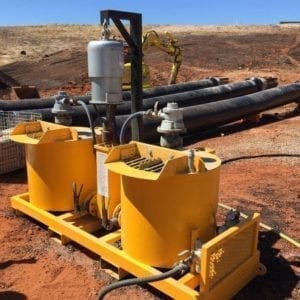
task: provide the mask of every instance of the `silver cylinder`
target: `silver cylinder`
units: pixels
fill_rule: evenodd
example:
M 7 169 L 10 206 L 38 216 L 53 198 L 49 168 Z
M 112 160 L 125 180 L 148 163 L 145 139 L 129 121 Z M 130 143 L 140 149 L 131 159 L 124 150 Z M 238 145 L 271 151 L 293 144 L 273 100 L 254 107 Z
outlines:
M 97 41 L 93 41 L 89 42 L 87 51 L 88 55 L 88 72 L 91 82 L 91 88 L 92 98 L 90 103 L 95 104 L 119 104 L 122 100 L 122 82 L 124 63 L 123 45 L 122 42 L 114 40 L 101 40 Z

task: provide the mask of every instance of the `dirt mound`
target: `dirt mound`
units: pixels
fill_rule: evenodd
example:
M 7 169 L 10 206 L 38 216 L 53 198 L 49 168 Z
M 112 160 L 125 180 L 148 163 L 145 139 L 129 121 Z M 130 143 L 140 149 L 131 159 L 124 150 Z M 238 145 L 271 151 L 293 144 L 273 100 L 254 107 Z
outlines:
M 273 26 L 241 27 L 236 26 L 220 27 L 206 26 L 201 27 L 197 26 L 167 27 L 158 26 L 147 29 L 155 29 L 163 36 L 163 30 L 167 29 L 174 34 L 183 48 L 183 62 L 178 77 L 179 82 L 192 80 L 215 75 L 227 76 L 232 80 L 243 79 L 250 76 L 269 76 L 278 77 L 280 83 L 289 83 L 300 79 L 299 39 L 300 33 L 294 28 L 281 28 Z M 9 61 L 15 62 L 0 65 L 0 70 L 4 75 L 8 76 L 21 85 L 33 85 L 38 88 L 42 96 L 50 92 L 54 93 L 61 88 L 72 91 L 79 91 L 88 89 L 86 46 L 89 40 L 98 38 L 100 31 L 98 27 L 79 26 L 45 27 L 29 27 L 19 28 L 3 28 L 0 35 L 5 42 L 0 48 L 0 60 L 9 57 Z M 150 67 L 152 86 L 166 84 L 170 75 L 172 63 L 169 56 L 152 46 L 144 55 L 144 60 Z M 27 55 L 21 55 L 20 51 L 25 51 Z M 18 40 L 18 45 L 12 43 Z
M 87 62 L 86 53 L 79 51 L 62 50 L 58 52 L 44 55 L 43 59 L 36 61 L 25 61 L 27 60 L 12 63 L 1 67 L 1 72 L 12 78 L 21 85 L 31 85 L 33 84 L 42 90 L 65 85 L 71 82 L 78 84 L 82 83 L 82 79 L 87 79 Z
M 293 59 L 297 60 L 298 63 L 300 63 L 300 43 L 298 43 L 297 46 L 296 46 L 293 48 L 289 50 L 288 54 L 293 57 Z

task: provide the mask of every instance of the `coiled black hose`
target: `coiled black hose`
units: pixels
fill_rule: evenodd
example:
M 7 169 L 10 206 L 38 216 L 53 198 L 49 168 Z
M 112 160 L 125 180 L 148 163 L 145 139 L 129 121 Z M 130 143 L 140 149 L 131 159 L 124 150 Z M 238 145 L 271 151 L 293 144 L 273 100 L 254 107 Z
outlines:
M 174 276 L 178 274 L 182 274 L 187 271 L 189 269 L 188 265 L 181 263 L 170 270 L 164 273 L 159 274 L 142 278 L 136 278 L 119 281 L 113 283 L 103 288 L 100 292 L 97 298 L 97 300 L 103 300 L 106 294 L 107 294 L 113 290 L 119 288 L 136 284 L 143 284 L 158 281 Z

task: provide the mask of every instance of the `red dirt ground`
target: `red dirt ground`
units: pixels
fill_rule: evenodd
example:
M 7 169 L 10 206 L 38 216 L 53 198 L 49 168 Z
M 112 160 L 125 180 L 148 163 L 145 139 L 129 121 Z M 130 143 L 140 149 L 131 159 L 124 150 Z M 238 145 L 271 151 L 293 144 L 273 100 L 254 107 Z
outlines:
M 94 299 L 101 288 L 114 280 L 100 268 L 97 256 L 73 243 L 62 246 L 49 237 L 46 228 L 28 217 L 16 216 L 10 208 L 9 200 L 11 196 L 27 190 L 25 169 L 0 176 L 0 269 L 0 299 Z M 204 34 L 189 33 L 178 33 L 184 44 L 184 62 L 178 81 L 186 81 L 213 75 L 227 76 L 234 81 L 253 75 L 268 75 L 277 76 L 281 85 L 300 80 L 299 31 L 288 32 L 282 29 L 275 28 L 270 32 L 234 32 L 223 30 L 210 31 Z M 244 213 L 260 212 L 262 221 L 298 240 L 300 236 L 299 218 L 300 178 L 300 157 L 286 157 L 282 156 L 240 160 L 223 165 L 221 170 L 220 195 L 221 202 L 239 209 Z M 300 142 L 300 117 L 296 114 L 287 114 L 296 107 L 289 105 L 279 109 L 271 111 L 257 124 L 236 123 L 224 127 L 208 135 L 200 134 L 197 140 L 189 141 L 188 147 L 207 146 L 216 149 L 216 153 L 224 160 L 238 156 L 266 154 L 294 154 L 299 156 Z M 251 299 L 300 299 L 299 279 L 300 271 L 299 259 L 300 255 L 299 249 L 280 238 L 274 233 L 261 230 L 259 242 L 262 263 L 266 265 L 268 271 L 265 276 L 255 278 L 234 298 L 238 300 Z M 88 91 L 89 87 L 85 72 L 85 54 L 66 50 L 31 62 L 21 62 L 1 67 L 0 71 L 18 82 L 37 85 L 42 95 L 52 95 L 59 89 L 63 88 L 77 95 Z M 144 287 L 134 286 L 115 291 L 108 295 L 106 299 L 169 299 L 149 286 Z M 169 65 L 161 53 L 153 50 L 148 57 L 152 73 L 152 84 L 164 84 L 168 76 Z M 278 111 L 286 115 L 282 119 L 275 116 Z M 74 72 L 81 75 L 75 78 L 67 76 Z M 224 210 L 220 210 L 220 215 L 224 215 Z

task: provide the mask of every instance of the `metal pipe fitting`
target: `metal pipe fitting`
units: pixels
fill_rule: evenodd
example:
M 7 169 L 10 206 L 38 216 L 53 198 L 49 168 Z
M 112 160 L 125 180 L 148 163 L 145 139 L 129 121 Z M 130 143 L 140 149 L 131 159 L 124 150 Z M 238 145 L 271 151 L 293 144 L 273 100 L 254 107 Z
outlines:
M 178 103 L 172 102 L 173 103 L 168 103 L 166 107 L 161 110 L 157 115 L 163 119 L 160 126 L 157 128 L 157 132 L 161 133 L 160 144 L 161 146 L 171 148 L 181 148 L 183 143 L 182 138 L 179 134 L 186 132 L 186 129 L 183 122 L 183 109 L 178 107 Z
M 53 115 L 54 113 L 55 119 L 55 123 L 68 126 L 69 125 L 71 125 L 72 121 L 72 116 L 73 110 L 71 106 L 71 101 L 69 95 L 64 91 L 59 91 L 55 98 L 55 102 L 53 107 L 51 111 Z

